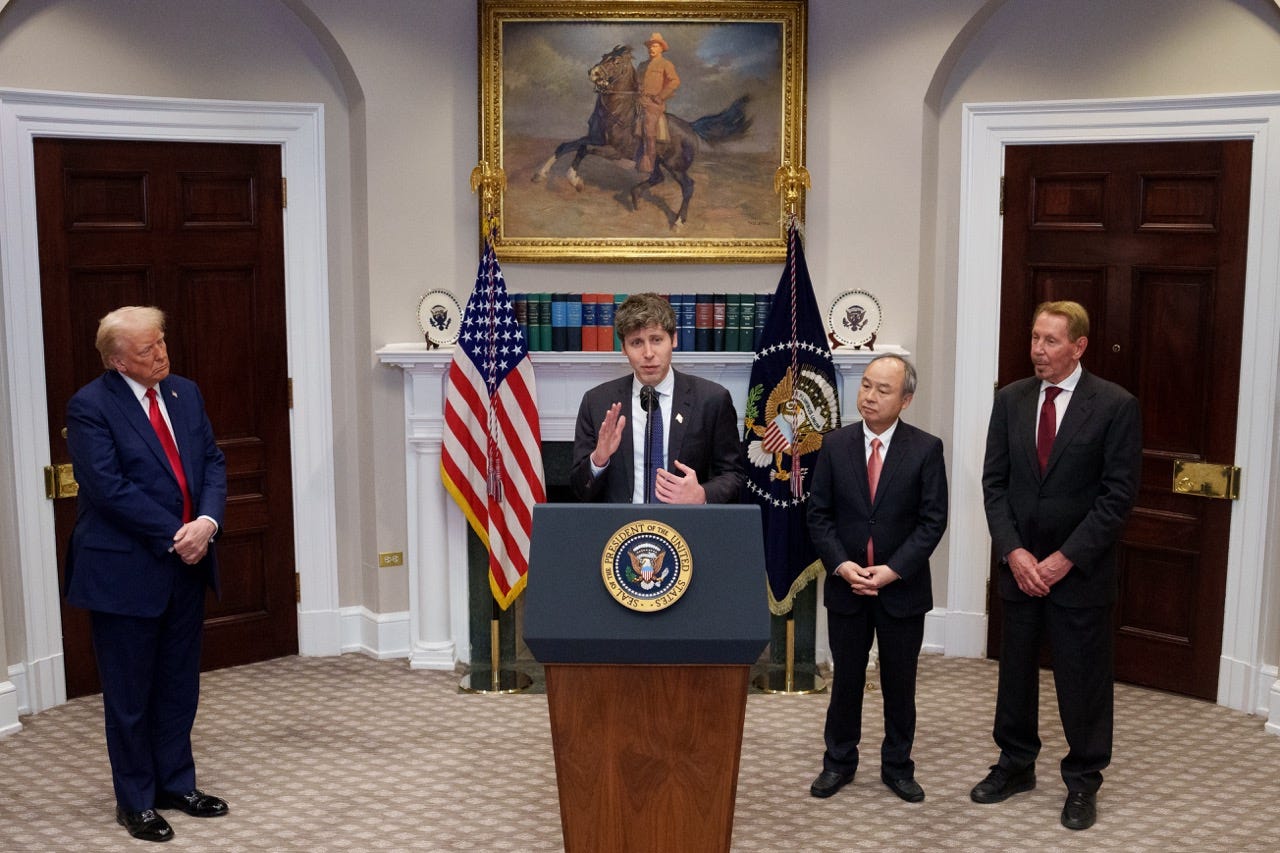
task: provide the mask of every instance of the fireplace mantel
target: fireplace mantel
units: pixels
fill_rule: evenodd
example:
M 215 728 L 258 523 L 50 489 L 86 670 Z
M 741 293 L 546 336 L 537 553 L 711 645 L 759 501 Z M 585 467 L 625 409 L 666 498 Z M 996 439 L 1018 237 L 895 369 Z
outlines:
M 422 343 L 395 343 L 376 351 L 380 362 L 403 369 L 404 390 L 409 593 L 410 665 L 415 668 L 452 670 L 458 661 L 469 659 L 469 639 L 466 524 L 463 515 L 444 490 L 440 472 L 445 381 L 453 353 L 452 347 L 430 350 Z M 539 352 L 531 355 L 535 370 L 541 434 L 544 441 L 572 441 L 578 407 L 584 392 L 602 382 L 628 373 L 626 358 L 619 352 Z M 753 356 L 752 352 L 675 353 L 672 364 L 676 369 L 718 382 L 730 391 L 739 417 L 743 412 Z M 837 350 L 833 357 L 837 370 L 843 423 L 856 418 L 854 403 L 864 367 L 876 354 L 909 354 L 898 346 L 881 346 L 875 351 Z

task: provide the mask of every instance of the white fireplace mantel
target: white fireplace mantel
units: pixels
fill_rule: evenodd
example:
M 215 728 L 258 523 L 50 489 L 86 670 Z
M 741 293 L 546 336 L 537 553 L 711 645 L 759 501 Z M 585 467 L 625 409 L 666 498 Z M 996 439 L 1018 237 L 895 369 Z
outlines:
M 458 661 L 469 659 L 469 638 L 466 523 L 460 510 L 443 489 L 440 471 L 446 377 L 453 355 L 453 347 L 429 350 L 422 343 L 395 343 L 376 350 L 380 362 L 404 370 L 404 390 L 409 589 L 410 666 L 416 668 L 452 670 Z M 619 352 L 538 352 L 531 355 L 535 370 L 541 434 L 543 441 L 572 441 L 579 404 L 584 393 L 599 383 L 628 373 L 626 358 Z M 674 368 L 718 382 L 730 391 L 737 413 L 743 413 L 753 356 L 752 352 L 675 353 Z M 855 418 L 854 403 L 864 367 L 875 356 L 888 353 L 909 355 L 898 346 L 879 346 L 876 351 L 836 350 L 835 356 L 843 423 Z

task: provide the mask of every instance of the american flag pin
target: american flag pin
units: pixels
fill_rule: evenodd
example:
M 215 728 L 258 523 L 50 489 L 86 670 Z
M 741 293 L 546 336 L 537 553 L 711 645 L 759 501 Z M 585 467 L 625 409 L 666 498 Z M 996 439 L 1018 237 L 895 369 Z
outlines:
M 682 413 L 677 413 L 675 418 L 678 423 L 683 423 L 683 418 Z

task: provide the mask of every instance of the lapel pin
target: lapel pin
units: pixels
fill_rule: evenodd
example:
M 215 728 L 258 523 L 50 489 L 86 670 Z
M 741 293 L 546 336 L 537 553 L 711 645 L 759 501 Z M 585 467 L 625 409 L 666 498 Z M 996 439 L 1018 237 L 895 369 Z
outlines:
M 677 413 L 675 417 L 675 420 L 679 423 L 683 423 L 683 417 L 682 413 Z

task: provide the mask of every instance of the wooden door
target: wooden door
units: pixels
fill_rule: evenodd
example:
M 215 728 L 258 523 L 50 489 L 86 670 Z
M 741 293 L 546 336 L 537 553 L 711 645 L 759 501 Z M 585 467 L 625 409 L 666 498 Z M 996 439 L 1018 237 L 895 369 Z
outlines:
M 1119 601 L 1116 610 L 1116 676 L 1120 680 L 1210 699 L 1216 698 L 1232 502 L 1171 492 L 1175 459 L 1234 464 L 1251 159 L 1250 141 L 1198 141 L 1194 142 L 1016 146 L 1006 151 L 999 385 L 1030 375 L 1029 332 L 1034 307 L 1043 300 L 1070 299 L 1085 305 L 1092 321 L 1084 368 L 1128 388 L 1141 402 L 1144 440 L 1142 479 L 1137 503 L 1122 536 L 1119 557 Z M 991 587 L 988 656 L 999 654 L 1000 600 Z
M 217 541 L 222 595 L 207 604 L 202 669 L 212 669 L 296 653 L 297 641 L 284 296 L 280 147 L 263 145 L 39 139 L 34 144 L 50 447 L 53 464 L 69 462 L 63 431 L 66 404 L 72 393 L 104 370 L 93 343 L 99 317 L 121 305 L 155 305 L 166 312 L 171 370 L 200 384 L 216 437 L 227 459 L 228 495 L 225 523 Z M 62 604 L 64 656 L 69 697 L 100 691 L 91 645 L 87 612 Z M 60 574 L 75 515 L 74 497 L 54 501 Z

